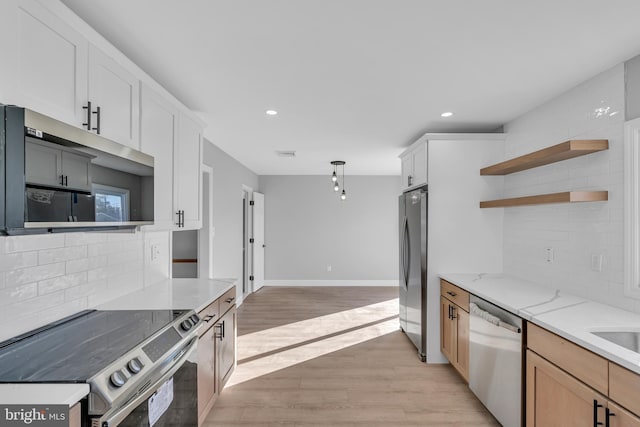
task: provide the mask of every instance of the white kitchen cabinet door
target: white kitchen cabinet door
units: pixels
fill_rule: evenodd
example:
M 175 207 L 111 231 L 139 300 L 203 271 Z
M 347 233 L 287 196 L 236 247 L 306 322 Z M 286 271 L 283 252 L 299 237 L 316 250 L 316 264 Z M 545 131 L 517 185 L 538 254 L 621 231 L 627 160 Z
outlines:
M 81 109 L 87 95 L 87 60 L 88 42 L 84 37 L 38 3 L 32 0 L 23 0 L 15 7 L 8 10 L 17 22 L 18 30 L 10 39 L 19 44 L 16 63 L 12 64 L 4 62 L 2 67 L 13 66 L 16 80 L 14 92 L 9 98 L 18 105 L 26 107 L 81 128 L 86 116 L 86 110 Z
M 418 186 L 423 185 L 427 183 L 427 147 L 426 143 L 422 143 L 416 147 L 416 149 L 412 152 L 411 156 L 413 160 L 413 165 L 412 186 Z
M 201 127 L 185 115 L 181 113 L 179 123 L 179 129 L 177 142 L 174 147 L 174 202 L 176 223 L 179 216 L 177 212 L 182 212 L 183 229 L 198 229 L 202 226 L 201 215 L 201 186 L 200 173 L 201 151 Z
M 91 101 L 93 113 L 100 107 L 99 122 L 99 134 L 109 139 L 138 150 L 140 149 L 139 136 L 139 97 L 140 85 L 138 79 L 93 45 L 89 46 L 88 101 Z M 92 129 L 98 127 L 98 114 L 92 114 Z
M 401 159 L 401 184 L 403 190 L 410 187 L 410 180 L 412 176 L 413 172 L 413 158 L 411 153 L 406 153 Z
M 177 134 L 178 113 L 171 103 L 149 88 L 143 85 L 141 89 L 140 134 L 141 151 L 153 156 L 154 160 L 154 229 L 174 229 L 174 218 L 173 187 L 174 183 L 173 176 L 173 149 Z

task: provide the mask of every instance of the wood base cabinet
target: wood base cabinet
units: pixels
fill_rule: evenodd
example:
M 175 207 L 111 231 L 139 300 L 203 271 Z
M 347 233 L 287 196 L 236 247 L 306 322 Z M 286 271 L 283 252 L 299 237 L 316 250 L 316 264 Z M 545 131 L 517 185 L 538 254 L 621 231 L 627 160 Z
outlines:
M 235 286 L 198 313 L 205 324 L 200 333 L 200 340 L 198 344 L 198 426 L 202 425 L 215 403 L 224 386 L 233 372 L 236 365 L 236 336 L 237 332 L 236 321 Z
M 526 427 L 598 426 L 611 427 L 640 427 L 640 418 L 630 411 L 637 411 L 638 394 L 632 391 L 640 389 L 640 376 L 617 365 L 587 350 L 533 324 L 528 324 L 528 332 L 526 358 Z
M 469 317 L 468 308 L 469 294 L 465 291 L 443 280 L 441 283 L 441 351 L 453 366 L 467 382 L 468 381 L 469 359 Z

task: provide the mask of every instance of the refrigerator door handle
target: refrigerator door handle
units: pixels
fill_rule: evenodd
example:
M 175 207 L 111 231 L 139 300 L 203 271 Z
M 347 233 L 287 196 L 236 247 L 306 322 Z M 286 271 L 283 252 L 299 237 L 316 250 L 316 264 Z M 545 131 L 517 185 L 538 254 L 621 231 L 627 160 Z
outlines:
M 404 234 L 403 261 L 405 281 L 405 286 L 409 287 L 408 286 L 408 282 L 410 269 L 410 262 L 411 258 L 410 253 L 409 231 L 408 224 L 408 219 L 409 218 L 405 217 L 404 224 Z

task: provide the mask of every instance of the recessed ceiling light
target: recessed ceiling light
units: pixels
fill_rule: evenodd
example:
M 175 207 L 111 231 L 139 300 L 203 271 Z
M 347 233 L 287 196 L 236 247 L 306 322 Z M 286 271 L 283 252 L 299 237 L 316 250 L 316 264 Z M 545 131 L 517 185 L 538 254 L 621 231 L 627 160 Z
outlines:
M 269 109 L 265 111 L 265 115 L 266 114 L 270 116 L 274 116 L 278 114 L 277 110 Z
M 441 115 L 441 117 L 448 118 L 446 117 L 450 117 L 454 114 L 451 112 L 443 112 Z

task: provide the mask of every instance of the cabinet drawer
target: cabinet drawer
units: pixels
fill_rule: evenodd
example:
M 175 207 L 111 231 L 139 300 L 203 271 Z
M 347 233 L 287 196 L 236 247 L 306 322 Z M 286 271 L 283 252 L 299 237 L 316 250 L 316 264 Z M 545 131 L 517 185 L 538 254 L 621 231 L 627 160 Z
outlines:
M 205 326 L 200 329 L 199 336 L 201 336 L 207 332 L 210 328 L 212 326 L 216 323 L 220 316 L 219 298 L 213 302 L 208 306 L 202 310 L 198 313 L 201 319 L 205 322 Z
M 640 400 L 637 399 L 640 394 L 640 375 L 633 372 L 614 363 L 609 362 L 609 397 L 634 413 L 640 415 Z
M 571 374 L 581 381 L 605 395 L 608 395 L 608 361 L 601 357 L 559 336 L 545 330 L 529 322 L 527 328 L 527 347 L 567 372 Z
M 464 310 L 468 312 L 469 310 L 469 293 L 466 291 L 450 283 L 445 280 L 441 279 L 441 295 L 454 303 Z
M 235 297 L 236 299 L 236 289 L 234 285 L 231 289 L 226 292 L 223 296 L 219 298 L 220 310 L 220 314 L 222 315 L 227 312 L 230 308 L 236 304 Z

